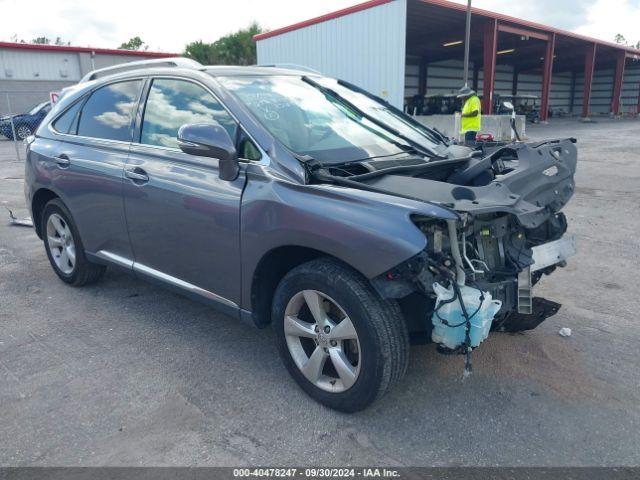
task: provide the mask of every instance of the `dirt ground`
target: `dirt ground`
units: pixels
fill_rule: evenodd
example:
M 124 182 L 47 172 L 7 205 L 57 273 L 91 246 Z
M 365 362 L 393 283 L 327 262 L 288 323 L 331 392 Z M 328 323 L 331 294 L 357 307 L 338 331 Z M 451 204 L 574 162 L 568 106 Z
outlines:
M 0 465 L 278 465 L 513 466 L 640 465 L 639 297 L 636 291 L 640 251 L 640 121 L 602 121 L 592 125 L 557 119 L 546 125 L 526 127 L 530 138 L 577 136 L 580 157 L 576 193 L 566 210 L 572 234 L 577 235 L 579 251 L 566 268 L 542 280 L 536 294 L 564 304 L 560 312 L 533 331 L 522 334 L 492 334 L 474 356 L 475 375 L 462 382 L 463 359 L 438 355 L 432 345 L 412 347 L 409 371 L 402 383 L 373 407 L 353 416 L 328 410 L 309 399 L 288 376 L 277 355 L 272 332 L 253 329 L 187 299 L 112 270 L 100 284 L 82 289 L 70 288 L 57 279 L 49 265 L 42 244 L 31 229 L 8 226 L 5 212 L 0 213 Z M 23 167 L 9 142 L 0 142 L 0 203 L 26 216 L 22 187 Z M 570 327 L 574 333 L 568 339 L 558 336 L 560 327 Z

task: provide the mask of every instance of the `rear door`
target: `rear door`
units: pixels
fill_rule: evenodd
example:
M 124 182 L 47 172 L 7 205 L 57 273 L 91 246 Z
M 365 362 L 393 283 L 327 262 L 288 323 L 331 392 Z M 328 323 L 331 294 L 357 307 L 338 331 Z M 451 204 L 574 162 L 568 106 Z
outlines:
M 52 125 L 56 140 L 46 154 L 52 170 L 51 178 L 57 192 L 61 194 L 77 225 L 86 251 L 128 265 L 133 257 L 125 224 L 123 201 L 123 171 L 130 147 L 134 114 L 142 90 L 143 80 L 136 79 L 113 83 L 99 88 L 66 110 Z
M 218 175 L 218 160 L 185 154 L 177 147 L 177 130 L 184 124 L 217 122 L 226 128 L 232 138 L 236 138 L 239 127 L 210 91 L 201 84 L 183 78 L 153 78 L 148 87 L 145 104 L 140 116 L 140 125 L 125 168 L 124 203 L 129 235 L 135 258 L 135 269 L 138 273 L 155 278 L 231 306 L 238 302 L 240 283 L 239 222 L 241 197 L 245 181 L 244 169 L 235 181 L 221 181 Z

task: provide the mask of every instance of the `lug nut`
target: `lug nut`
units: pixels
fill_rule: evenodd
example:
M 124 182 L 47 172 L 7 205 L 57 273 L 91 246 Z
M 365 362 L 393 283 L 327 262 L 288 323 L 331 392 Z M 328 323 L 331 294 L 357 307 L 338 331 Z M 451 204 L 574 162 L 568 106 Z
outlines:
M 319 326 L 316 325 L 314 328 L 314 331 L 317 333 L 319 333 L 320 329 L 319 330 Z
M 330 343 L 330 344 L 332 347 L 336 347 L 337 346 L 337 342 L 335 340 L 331 340 Z
M 330 331 L 330 327 L 329 326 L 325 326 L 324 328 L 324 332 L 327 333 L 331 332 Z

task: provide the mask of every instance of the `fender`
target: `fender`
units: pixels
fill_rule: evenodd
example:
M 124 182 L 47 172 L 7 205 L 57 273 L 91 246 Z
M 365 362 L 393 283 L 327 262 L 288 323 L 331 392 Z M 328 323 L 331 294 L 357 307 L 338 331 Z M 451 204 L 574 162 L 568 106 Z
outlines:
M 457 219 L 456 215 L 448 209 L 417 201 L 379 193 L 331 185 L 303 185 L 281 180 L 257 169 L 249 169 L 247 173 L 248 181 L 243 194 L 241 210 L 242 304 L 245 309 L 251 309 L 251 284 L 254 273 L 262 257 L 272 250 L 284 246 L 294 246 L 305 247 L 320 251 L 337 258 L 354 268 L 370 280 L 421 252 L 426 246 L 426 236 L 412 223 L 411 216 L 415 214 L 445 219 Z

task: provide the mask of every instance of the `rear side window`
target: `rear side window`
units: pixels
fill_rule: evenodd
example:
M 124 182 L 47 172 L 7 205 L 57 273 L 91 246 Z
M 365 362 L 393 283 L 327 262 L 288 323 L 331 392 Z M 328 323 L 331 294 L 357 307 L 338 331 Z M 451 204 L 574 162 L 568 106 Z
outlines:
M 237 124 L 216 99 L 206 90 L 200 86 L 188 81 L 169 79 L 154 79 L 149 92 L 142 124 L 140 143 L 150 145 L 178 148 L 177 139 L 177 132 L 182 125 L 196 123 L 208 123 L 217 122 L 226 129 L 232 139 L 236 139 Z
M 71 134 L 75 135 L 77 130 L 77 121 L 79 112 L 83 102 L 79 101 L 72 106 L 56 120 L 53 124 L 54 130 L 60 133 L 67 134 Z
M 91 95 L 85 104 L 80 114 L 77 133 L 81 136 L 122 141 L 129 141 L 132 120 L 139 96 L 142 83 L 141 79 L 112 84 L 100 88 Z

